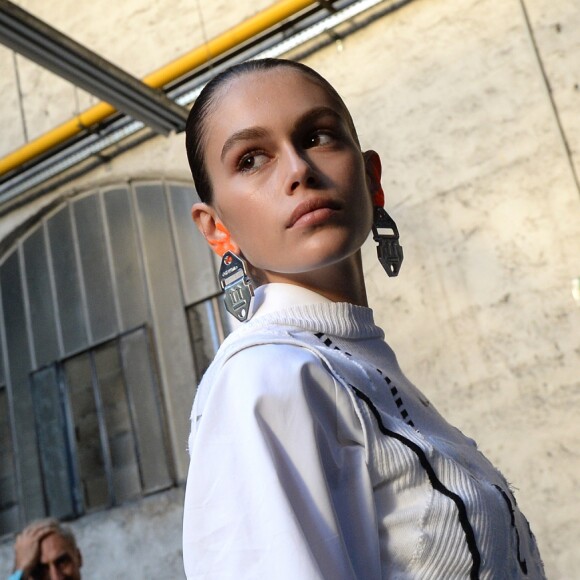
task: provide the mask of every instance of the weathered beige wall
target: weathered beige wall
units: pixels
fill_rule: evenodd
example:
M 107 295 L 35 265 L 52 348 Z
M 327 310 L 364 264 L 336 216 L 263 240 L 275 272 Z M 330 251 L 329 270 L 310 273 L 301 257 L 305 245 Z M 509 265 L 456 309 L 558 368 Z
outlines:
M 385 184 L 392 209 L 399 221 L 407 258 L 400 280 L 392 281 L 382 275 L 369 247 L 367 264 L 371 286 L 371 298 L 406 371 L 431 397 L 449 419 L 474 438 L 519 491 L 517 496 L 538 537 L 549 578 L 571 578 L 580 565 L 574 544 L 580 530 L 577 498 L 580 490 L 579 425 L 577 418 L 580 401 L 580 312 L 571 295 L 571 280 L 580 274 L 580 218 L 579 193 L 519 2 L 444 2 L 444 6 L 421 1 L 363 32 L 382 43 L 346 43 L 342 54 L 326 57 L 334 62 L 335 74 L 357 106 L 364 146 L 376 146 L 385 160 Z M 558 68 L 562 77 L 580 75 L 580 51 L 569 18 L 558 33 L 555 19 L 546 23 L 538 35 L 540 55 L 560 42 L 571 49 L 560 53 Z M 578 138 L 579 93 L 563 82 L 554 95 L 568 141 Z M 348 70 L 356 67 L 366 81 L 348 90 Z M 553 76 L 550 58 L 543 63 L 549 78 Z
M 418 0 L 306 59 L 335 84 L 351 108 L 364 146 L 376 149 L 382 156 L 387 204 L 398 223 L 406 256 L 400 279 L 388 279 L 374 258 L 373 243 L 364 247 L 370 301 L 405 370 L 451 421 L 475 439 L 518 490 L 516 495 L 537 536 L 549 579 L 572 579 L 580 567 L 576 541 L 580 536 L 580 422 L 576 419 L 580 408 L 580 309 L 571 296 L 571 279 L 580 276 L 580 194 L 576 177 L 580 171 L 580 16 L 576 0 L 524 0 L 538 52 L 530 34 L 520 0 Z M 101 3 L 29 0 L 22 5 L 136 75 L 145 74 L 201 42 L 200 12 L 209 37 L 270 3 L 153 1 L 128 0 L 104 11 Z M 155 177 L 188 178 L 181 136 L 153 140 L 61 189 L 57 195 L 127 178 Z M 38 84 L 31 72 L 26 90 L 38 133 L 74 111 L 74 95 L 64 98 L 66 90 L 52 82 Z M 9 151 L 20 137 L 11 54 L 0 46 L 0 96 L 5 104 L 0 115 L 0 153 Z M 41 202 L 5 217 L 0 224 L 0 240 Z M 552 89 L 553 102 L 546 86 L 540 60 Z
M 270 5 L 270 0 L 246 2 L 206 2 L 186 0 L 155 1 L 131 0 L 112 3 L 105 0 L 60 0 L 48 2 L 41 0 L 18 0 L 14 3 L 138 78 L 142 77 L 201 44 L 205 38 L 211 38 Z M 81 111 L 97 103 L 97 99 L 75 88 L 70 83 L 17 55 L 25 122 L 29 138 L 33 139 Z M 11 115 L 0 115 L 0 155 L 4 155 L 25 143 L 18 107 L 12 52 L 0 45 L 0 69 L 3 73 L 0 79 L 0 95 L 3 103 L 9 103 Z
M 74 533 L 83 556 L 82 577 L 86 580 L 185 580 L 185 575 L 183 569 L 181 540 L 182 508 L 184 496 L 182 487 L 173 489 L 147 498 L 139 502 L 133 502 L 111 510 L 94 513 L 68 524 Z M 12 570 L 13 562 L 12 541 L 0 542 L 0 578 L 7 579 Z

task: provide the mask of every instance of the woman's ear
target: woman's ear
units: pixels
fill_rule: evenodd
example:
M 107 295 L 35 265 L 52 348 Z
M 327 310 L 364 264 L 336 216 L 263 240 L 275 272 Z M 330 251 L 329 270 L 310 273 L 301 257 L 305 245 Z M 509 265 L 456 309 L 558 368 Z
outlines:
M 232 240 L 229 232 L 217 215 L 214 208 L 207 204 L 201 202 L 193 204 L 191 212 L 193 220 L 200 231 L 214 252 L 221 257 L 225 252 L 230 251 L 236 254 L 240 254 L 240 247 Z
M 368 186 L 373 200 L 373 205 L 377 207 L 384 207 L 385 200 L 381 182 L 382 168 L 380 158 L 377 152 L 373 150 L 368 150 L 363 153 Z

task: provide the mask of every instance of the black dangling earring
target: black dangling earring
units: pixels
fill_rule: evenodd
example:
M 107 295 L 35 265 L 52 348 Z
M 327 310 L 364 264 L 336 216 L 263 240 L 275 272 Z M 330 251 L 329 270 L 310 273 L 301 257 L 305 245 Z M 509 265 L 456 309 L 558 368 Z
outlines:
M 247 272 L 246 262 L 231 251 L 228 251 L 223 254 L 218 277 L 222 290 L 224 290 L 225 306 L 227 311 L 242 323 L 248 319 L 251 301 L 254 295 L 254 289 L 252 281 Z
M 373 238 L 378 244 L 377 249 L 378 259 L 389 277 L 394 277 L 398 275 L 403 259 L 403 249 L 399 242 L 399 233 L 396 225 L 394 221 L 388 214 L 383 207 L 375 206 L 372 229 L 373 233 Z M 391 230 L 387 233 L 383 230 Z

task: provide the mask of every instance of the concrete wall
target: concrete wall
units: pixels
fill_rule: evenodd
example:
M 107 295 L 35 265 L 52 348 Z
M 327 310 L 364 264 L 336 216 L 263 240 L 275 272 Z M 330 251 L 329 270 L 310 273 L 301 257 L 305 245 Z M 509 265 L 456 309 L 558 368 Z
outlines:
M 517 489 L 517 497 L 537 536 L 549 579 L 568 579 L 580 566 L 576 540 L 580 535 L 580 426 L 577 417 L 580 406 L 580 309 L 572 297 L 571 282 L 580 275 L 580 212 L 578 178 L 580 171 L 580 17 L 576 0 L 446 0 L 439 2 L 418 0 L 306 59 L 336 86 L 351 108 L 364 147 L 376 149 L 382 157 L 387 205 L 399 226 L 406 259 L 399 279 L 388 279 L 376 261 L 372 242 L 363 249 L 370 301 L 404 369 L 447 418 L 475 439 Z M 269 4 L 230 2 L 145 2 L 134 0 L 116 4 L 114 10 L 99 10 L 100 3 L 30 0 L 18 3 L 135 74 L 142 75 L 158 67 L 209 37 Z M 145 177 L 188 179 L 181 135 L 149 142 L 53 193 L 64 196 L 106 182 Z M 46 73 L 22 73 L 26 121 L 38 134 L 68 117 L 74 109 L 74 90 L 41 80 Z M 83 543 L 102 554 L 110 537 L 117 572 L 122 563 L 117 541 L 131 531 L 133 543 L 152 538 L 151 520 L 145 512 L 130 531 L 115 511 L 91 516 L 98 525 L 77 524 Z M 11 53 L 3 48 L 0 52 L 0 97 L 5 104 L 0 115 L 0 155 L 23 142 Z M 12 213 L 0 222 L 0 239 L 50 199 L 42 200 Z M 108 567 L 92 577 L 121 578 Z M 133 558 L 127 575 L 142 570 Z M 6 546 L 0 552 L 0 570 L 9 569 L 3 562 Z
M 141 501 L 110 510 L 91 514 L 69 524 L 76 538 L 83 556 L 82 577 L 87 580 L 125 580 L 129 578 L 148 580 L 185 580 L 182 561 L 181 534 L 183 491 L 180 487 L 175 489 L 153 496 Z M 7 578 L 12 569 L 13 562 L 12 543 L 5 541 L 0 546 L 0 578 Z

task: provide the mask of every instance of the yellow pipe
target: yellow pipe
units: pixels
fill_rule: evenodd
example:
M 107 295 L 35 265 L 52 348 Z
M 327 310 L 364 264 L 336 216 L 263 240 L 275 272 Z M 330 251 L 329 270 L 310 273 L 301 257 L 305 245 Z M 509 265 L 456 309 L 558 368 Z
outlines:
M 198 48 L 186 54 L 145 77 L 143 81 L 148 85 L 156 88 L 160 88 L 201 65 L 259 34 L 276 24 L 317 2 L 310 0 L 284 0 L 259 13 L 253 17 L 245 21 Z
M 146 76 L 142 81 L 151 87 L 160 88 L 216 57 L 259 34 L 276 24 L 317 2 L 313 0 L 282 0 L 224 33 Z M 105 102 L 101 102 L 28 143 L 0 160 L 0 176 L 31 160 L 73 137 L 82 131 L 102 121 L 117 111 L 114 107 Z

